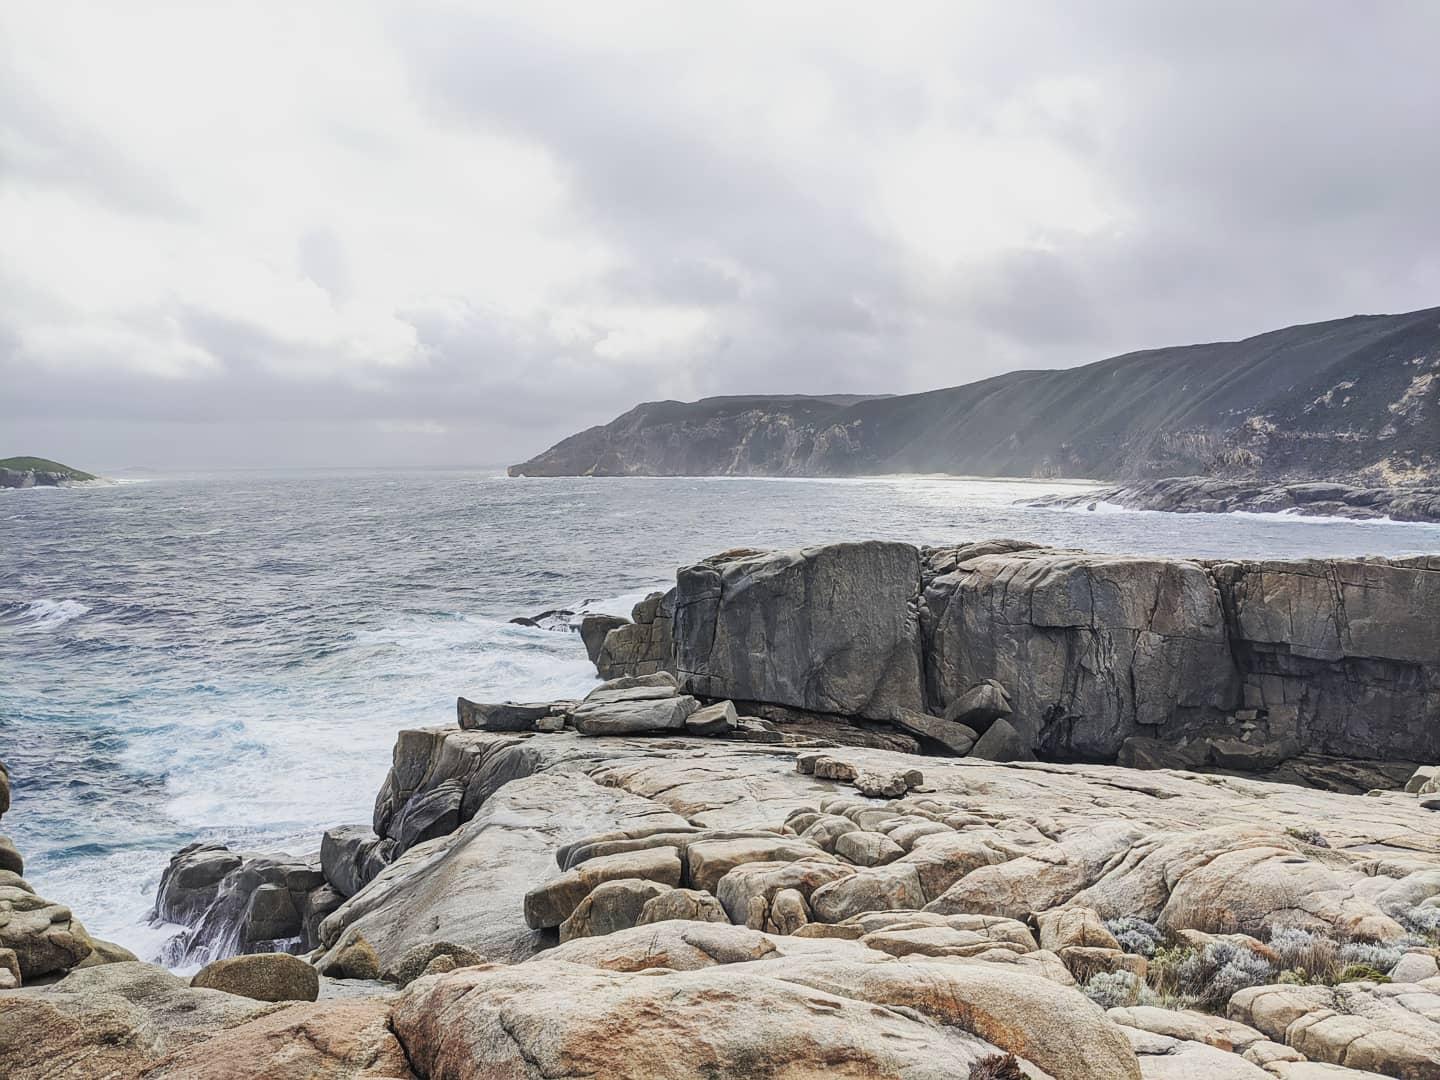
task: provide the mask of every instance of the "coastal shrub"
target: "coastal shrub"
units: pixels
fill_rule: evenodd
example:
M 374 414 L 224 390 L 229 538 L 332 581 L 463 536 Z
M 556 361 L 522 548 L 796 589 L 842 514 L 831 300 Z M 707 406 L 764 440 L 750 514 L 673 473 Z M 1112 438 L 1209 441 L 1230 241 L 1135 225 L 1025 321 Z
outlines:
M 1337 961 L 1341 968 L 1363 967 L 1386 973 L 1396 965 L 1404 954 L 1405 946 L 1400 942 L 1387 943 L 1349 943 L 1340 947 L 1337 954 Z
M 1354 981 L 1365 981 L 1379 983 L 1387 983 L 1391 981 L 1388 975 L 1366 964 L 1351 964 L 1344 967 L 1335 977 L 1334 982 L 1339 983 Z
M 1433 943 L 1440 943 L 1440 906 L 1418 906 L 1402 914 L 1399 919 L 1409 930 Z
M 1157 946 L 1151 955 L 1147 971 L 1147 985 L 1161 1001 L 1169 1005 L 1185 997 L 1182 989 L 1180 971 L 1196 953 L 1194 949 L 1179 945 Z
M 1305 826 L 1298 827 L 1292 826 L 1285 829 L 1286 834 L 1297 840 L 1315 847 L 1327 848 L 1331 845 L 1315 827 Z
M 1140 982 L 1132 973 L 1124 971 L 1100 972 L 1093 975 L 1083 988 L 1084 993 L 1103 1008 L 1107 1009 L 1137 1004 L 1140 997 Z
M 1277 955 L 1279 968 L 1302 973 L 1304 982 L 1329 982 L 1337 966 L 1337 944 L 1325 934 L 1295 928 L 1272 929 L 1269 946 Z
M 1275 970 L 1270 963 L 1250 949 L 1224 941 L 1216 941 L 1206 946 L 1203 952 L 1193 953 L 1178 965 L 1176 971 L 1180 992 L 1211 1008 L 1225 1004 L 1234 993 L 1249 986 L 1262 985 L 1274 980 Z
M 1151 923 L 1133 916 L 1124 916 L 1106 921 L 1106 927 L 1115 937 L 1125 952 L 1138 954 L 1150 958 L 1154 956 L 1157 948 L 1163 943 L 1164 937 L 1163 933 Z

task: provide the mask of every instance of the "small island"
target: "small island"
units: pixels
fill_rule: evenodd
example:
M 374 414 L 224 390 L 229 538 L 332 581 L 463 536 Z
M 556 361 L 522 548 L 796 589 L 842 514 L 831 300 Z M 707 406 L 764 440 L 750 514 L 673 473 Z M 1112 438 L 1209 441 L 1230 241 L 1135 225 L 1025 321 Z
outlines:
M 0 488 L 57 487 L 98 480 L 96 476 L 49 459 L 27 456 L 0 459 Z

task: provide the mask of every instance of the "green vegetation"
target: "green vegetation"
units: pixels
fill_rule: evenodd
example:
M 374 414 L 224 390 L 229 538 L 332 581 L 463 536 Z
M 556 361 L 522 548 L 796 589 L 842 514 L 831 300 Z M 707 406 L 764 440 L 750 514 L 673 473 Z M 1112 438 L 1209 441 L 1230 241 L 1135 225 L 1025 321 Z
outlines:
M 0 470 L 9 470 L 23 472 L 29 471 L 59 474 L 66 479 L 74 481 L 88 481 L 98 478 L 93 475 L 54 461 L 37 457 L 25 456 L 0 459 Z

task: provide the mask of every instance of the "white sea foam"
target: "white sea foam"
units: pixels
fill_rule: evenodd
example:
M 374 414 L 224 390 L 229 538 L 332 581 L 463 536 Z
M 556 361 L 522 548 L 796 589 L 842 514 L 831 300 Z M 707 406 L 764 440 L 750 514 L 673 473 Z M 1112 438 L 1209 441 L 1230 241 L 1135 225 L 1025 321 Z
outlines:
M 29 603 L 19 616 L 19 621 L 30 628 L 38 630 L 53 630 L 87 613 L 90 609 L 87 605 L 75 600 L 60 600 L 40 599 Z

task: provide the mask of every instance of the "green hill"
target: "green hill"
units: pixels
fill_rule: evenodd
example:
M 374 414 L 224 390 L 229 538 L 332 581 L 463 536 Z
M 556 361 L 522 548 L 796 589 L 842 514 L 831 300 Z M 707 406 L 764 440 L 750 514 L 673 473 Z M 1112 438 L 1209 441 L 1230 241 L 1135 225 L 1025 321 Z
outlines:
M 27 456 L 0 459 L 0 487 L 58 486 L 64 484 L 96 480 L 96 476 L 48 459 Z

